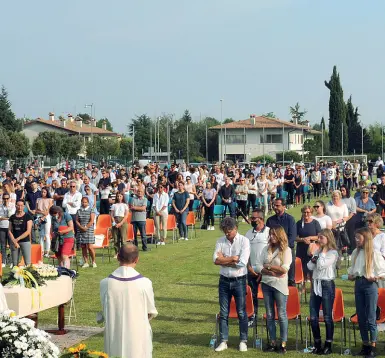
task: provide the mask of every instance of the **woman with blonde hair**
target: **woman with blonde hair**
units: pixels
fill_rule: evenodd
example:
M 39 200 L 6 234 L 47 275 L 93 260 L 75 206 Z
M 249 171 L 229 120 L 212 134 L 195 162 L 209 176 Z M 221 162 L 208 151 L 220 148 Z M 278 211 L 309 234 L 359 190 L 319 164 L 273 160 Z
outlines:
M 280 226 L 272 226 L 269 232 L 269 244 L 263 250 L 259 259 L 256 264 L 256 272 L 263 274 L 261 280 L 267 319 L 267 325 L 270 337 L 270 343 L 264 350 L 268 352 L 279 351 L 281 353 L 286 353 L 286 345 L 288 333 L 288 322 L 286 309 L 287 299 L 289 294 L 288 283 L 288 273 L 292 260 L 291 250 L 288 245 L 288 239 L 284 229 Z M 276 342 L 275 311 L 275 305 L 277 308 L 280 327 L 281 344 L 280 348 L 277 347 Z
M 310 302 L 310 322 L 314 339 L 314 354 L 331 354 L 332 350 L 331 345 L 333 340 L 334 328 L 332 313 L 335 296 L 335 285 L 334 281 L 336 277 L 336 266 L 338 258 L 338 253 L 333 233 L 330 229 L 322 229 L 318 234 L 319 249 L 315 251 L 311 259 L 307 264 L 307 268 L 313 272 L 313 281 Z M 323 316 L 326 328 L 326 339 L 323 350 L 321 347 L 321 334 L 319 324 L 319 314 L 322 303 Z
M 383 224 L 383 220 L 380 214 L 376 213 L 372 213 L 374 214 L 368 214 L 367 219 L 368 228 L 369 228 L 373 236 L 373 242 L 374 250 L 378 251 L 385 259 L 385 233 L 380 230 Z M 379 287 L 384 288 L 385 286 L 385 282 L 383 281 L 379 281 L 381 282 L 378 282 Z
M 371 232 L 368 228 L 361 228 L 355 231 L 356 249 L 352 252 L 351 262 L 351 266 L 348 270 L 348 279 L 355 282 L 355 300 L 356 310 L 360 332 L 363 343 L 362 350 L 357 354 L 369 357 L 374 357 L 376 352 L 377 331 L 376 314 L 378 295 L 378 288 L 377 281 L 385 279 L 385 260 L 378 251 L 374 250 L 373 236 Z

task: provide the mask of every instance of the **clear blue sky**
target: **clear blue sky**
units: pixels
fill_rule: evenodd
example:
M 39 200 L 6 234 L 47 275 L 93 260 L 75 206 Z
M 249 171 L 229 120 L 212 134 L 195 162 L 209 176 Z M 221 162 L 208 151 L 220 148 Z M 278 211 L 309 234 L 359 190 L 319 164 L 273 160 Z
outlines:
M 0 83 L 7 87 L 14 111 L 18 117 L 47 118 L 49 111 L 55 111 L 56 115 L 85 111 L 84 104 L 94 102 L 96 118 L 109 117 L 116 131 L 123 132 L 133 115 L 145 113 L 152 117 L 165 112 L 179 116 L 188 108 L 196 120 L 200 114 L 220 118 L 220 99 L 223 98 L 223 118 L 245 119 L 252 113 L 259 114 L 272 111 L 282 119 L 288 119 L 288 108 L 297 102 L 308 111 L 307 119 L 313 124 L 320 121 L 322 115 L 328 118 L 328 91 L 322 82 L 329 79 L 335 63 L 341 75 L 345 98 L 352 94 L 354 105 L 358 106 L 364 125 L 385 120 L 383 110 L 385 74 L 385 1 L 337 0 L 155 0 L 135 1 L 125 0 L 103 1 L 99 0 L 37 1 L 5 1 L 2 5 L 2 46 Z

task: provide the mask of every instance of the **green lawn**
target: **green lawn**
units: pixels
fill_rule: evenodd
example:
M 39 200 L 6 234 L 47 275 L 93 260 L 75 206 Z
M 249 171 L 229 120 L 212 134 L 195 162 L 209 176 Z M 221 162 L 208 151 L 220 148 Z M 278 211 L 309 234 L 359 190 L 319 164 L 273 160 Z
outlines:
M 218 310 L 218 294 L 217 289 L 219 267 L 213 264 L 212 258 L 215 242 L 221 234 L 218 229 L 214 231 L 197 231 L 197 239 L 163 246 L 146 253 L 140 253 L 140 259 L 137 269 L 140 273 L 151 279 L 154 287 L 156 306 L 160 315 L 152 321 L 154 350 L 154 357 L 212 357 L 216 356 L 231 357 L 237 353 L 239 329 L 235 321 L 231 322 L 230 332 L 229 349 L 221 353 L 216 353 L 209 348 L 209 341 L 215 329 L 215 314 Z M 97 312 L 101 310 L 99 296 L 99 281 L 108 275 L 119 265 L 113 258 L 109 264 L 107 259 L 103 265 L 100 256 L 97 262 L 99 266 L 95 269 L 82 269 L 76 285 L 75 296 L 78 318 L 73 324 L 82 325 L 97 326 L 95 318 Z M 337 280 L 337 286 L 343 289 L 346 313 L 347 317 L 354 313 L 353 283 Z M 41 313 L 38 320 L 42 324 L 56 324 L 56 309 L 51 309 Z M 298 354 L 295 350 L 295 325 L 290 323 L 289 334 L 288 355 L 293 356 Z M 103 350 L 103 335 L 97 335 L 84 342 L 92 349 Z M 338 325 L 335 330 L 335 340 L 334 351 L 339 354 L 339 348 L 340 330 Z M 250 349 L 241 356 L 250 357 L 263 353 Z M 288 210 L 297 220 L 300 216 L 300 207 Z M 308 303 L 303 303 L 301 311 L 304 316 L 308 314 Z M 239 230 L 243 235 L 248 229 L 247 224 L 241 224 Z M 264 304 L 260 302 L 260 314 L 264 312 Z M 338 275 L 346 273 L 344 268 Z M 300 345 L 301 350 L 305 347 Z

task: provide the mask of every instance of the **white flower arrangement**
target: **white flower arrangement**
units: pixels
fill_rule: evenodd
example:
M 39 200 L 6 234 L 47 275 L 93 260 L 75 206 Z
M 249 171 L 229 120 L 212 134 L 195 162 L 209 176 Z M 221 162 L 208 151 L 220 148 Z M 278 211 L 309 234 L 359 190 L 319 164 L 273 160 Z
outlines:
M 48 264 L 46 264 L 40 263 L 42 264 L 34 265 L 33 266 L 33 267 L 38 273 L 42 278 L 46 279 L 50 279 L 58 277 L 58 272 L 56 267 Z
M 40 358 L 57 358 L 61 355 L 58 347 L 50 341 L 50 335 L 44 331 L 38 329 L 34 327 L 34 323 L 31 319 L 15 317 L 13 311 L 5 311 L 0 313 L 0 357 L 5 358 L 23 358 L 27 357 Z

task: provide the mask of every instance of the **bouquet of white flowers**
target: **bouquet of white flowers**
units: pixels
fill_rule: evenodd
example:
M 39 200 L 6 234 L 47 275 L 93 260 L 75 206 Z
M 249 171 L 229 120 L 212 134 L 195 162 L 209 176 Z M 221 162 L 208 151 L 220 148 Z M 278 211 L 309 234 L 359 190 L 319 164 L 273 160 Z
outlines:
M 57 358 L 60 356 L 60 352 L 57 346 L 50 341 L 50 336 L 45 332 L 34 327 L 34 322 L 29 319 L 12 316 L 13 312 L 11 311 L 0 312 L 0 357 L 5 358 L 23 358 L 27 357 L 40 358 Z
M 33 269 L 36 270 L 39 275 L 44 279 L 56 279 L 58 276 L 58 271 L 56 267 L 52 265 L 42 263 L 37 265 L 32 265 Z

